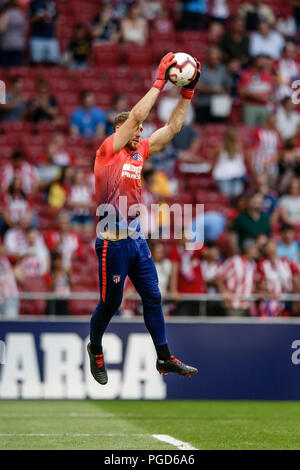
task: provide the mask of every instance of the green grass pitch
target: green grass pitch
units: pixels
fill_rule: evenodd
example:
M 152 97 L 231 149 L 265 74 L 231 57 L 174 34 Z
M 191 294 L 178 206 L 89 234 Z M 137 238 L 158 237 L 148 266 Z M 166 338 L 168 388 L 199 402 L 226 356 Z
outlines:
M 170 401 L 10 401 L 2 400 L 0 404 L 0 449 L 93 449 L 116 450 L 177 450 L 174 446 L 155 439 L 152 434 L 166 434 L 189 444 L 198 449 L 300 449 L 300 403 L 296 402 Z

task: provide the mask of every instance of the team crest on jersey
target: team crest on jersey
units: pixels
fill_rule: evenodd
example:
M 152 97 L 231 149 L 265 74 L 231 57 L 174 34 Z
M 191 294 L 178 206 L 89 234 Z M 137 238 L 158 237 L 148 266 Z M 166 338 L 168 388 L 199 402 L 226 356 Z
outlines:
M 117 274 L 113 276 L 113 282 L 117 284 L 118 283 L 119 283 L 121 279 L 121 275 L 119 274 Z
M 131 154 L 131 158 L 135 159 L 137 161 L 143 161 L 143 157 L 137 152 L 135 152 L 132 156 Z

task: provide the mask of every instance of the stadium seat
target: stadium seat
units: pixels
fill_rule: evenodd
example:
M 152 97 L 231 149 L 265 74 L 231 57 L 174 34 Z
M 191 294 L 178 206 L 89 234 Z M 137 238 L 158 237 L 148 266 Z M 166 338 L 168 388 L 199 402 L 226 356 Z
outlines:
M 45 315 L 46 306 L 47 302 L 46 300 L 21 300 L 20 311 L 20 315 L 41 315 L 41 316 Z M 39 276 L 34 277 L 26 278 L 20 287 L 20 290 L 23 292 L 33 293 L 40 292 L 47 292 L 48 288 L 45 282 L 43 277 Z
M 93 54 L 95 62 L 98 66 L 116 66 L 120 64 L 121 58 L 121 52 L 119 47 L 112 47 L 108 49 L 105 47 L 96 45 L 93 49 Z

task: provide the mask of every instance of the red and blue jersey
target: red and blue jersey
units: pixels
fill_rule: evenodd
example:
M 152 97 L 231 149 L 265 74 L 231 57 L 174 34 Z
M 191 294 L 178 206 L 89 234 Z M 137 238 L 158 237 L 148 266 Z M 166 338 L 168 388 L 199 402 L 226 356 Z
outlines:
M 95 179 L 95 189 L 97 206 L 109 204 L 113 206 L 118 216 L 120 215 L 120 196 L 127 197 L 127 214 L 128 220 L 133 220 L 139 215 L 138 206 L 141 202 L 141 174 L 144 162 L 149 156 L 149 139 L 144 139 L 139 142 L 137 150 L 132 150 L 125 146 L 120 151 L 114 152 L 113 147 L 113 142 L 114 134 L 104 140 L 104 141 L 97 151 L 94 169 Z M 136 208 L 132 212 L 133 206 Z

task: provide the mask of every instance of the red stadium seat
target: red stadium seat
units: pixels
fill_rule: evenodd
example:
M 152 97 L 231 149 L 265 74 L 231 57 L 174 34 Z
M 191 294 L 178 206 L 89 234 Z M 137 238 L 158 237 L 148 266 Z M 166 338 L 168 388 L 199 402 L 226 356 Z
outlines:
M 118 45 L 108 48 L 104 46 L 96 45 L 93 50 L 93 52 L 95 63 L 99 66 L 116 66 L 120 65 L 121 57 L 121 53 L 120 48 Z
M 143 50 L 128 50 L 127 53 L 127 62 L 129 66 L 131 66 L 136 67 L 141 65 L 146 66 L 151 65 L 153 60 L 152 57 L 152 49 L 145 49 Z
M 20 313 L 22 315 L 45 315 L 46 306 L 47 300 L 21 300 Z M 37 277 L 31 277 L 24 280 L 20 289 L 23 292 L 47 292 L 48 288 L 43 278 L 39 276 Z
M 204 190 L 200 189 L 195 192 L 196 202 L 201 203 L 211 203 L 215 204 L 216 203 L 221 205 L 222 206 L 229 206 L 229 201 L 227 196 L 219 193 L 220 192 Z
M 5 134 L 14 134 L 14 135 L 16 139 L 17 134 L 21 132 L 25 132 L 30 133 L 32 130 L 32 124 L 28 122 L 18 121 L 7 121 L 2 124 L 3 128 Z

